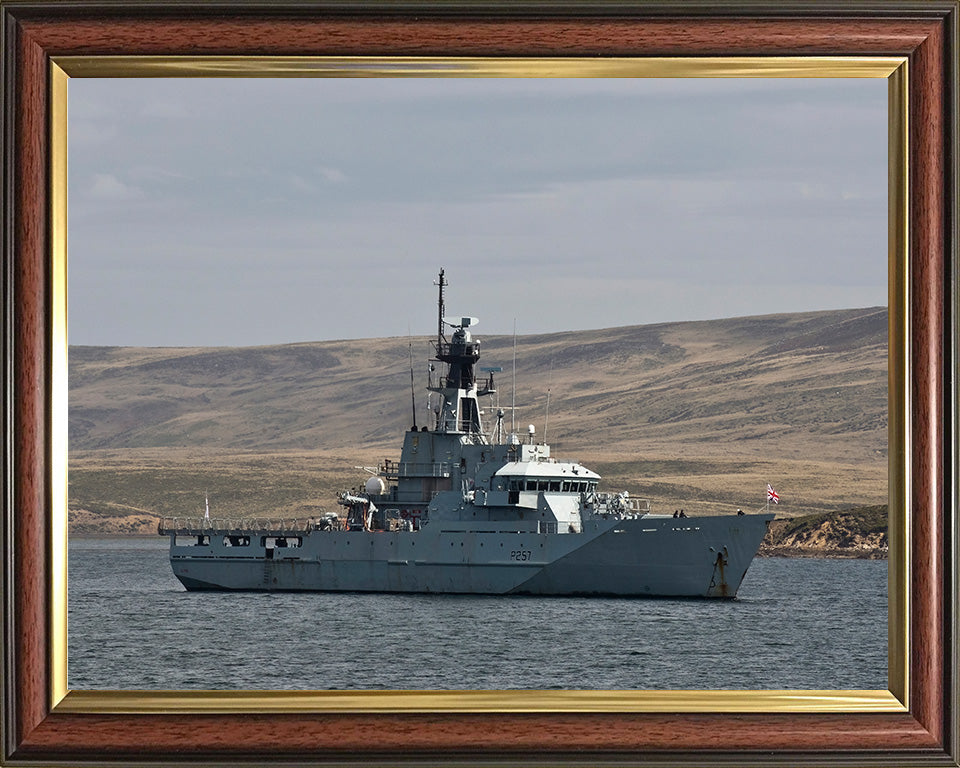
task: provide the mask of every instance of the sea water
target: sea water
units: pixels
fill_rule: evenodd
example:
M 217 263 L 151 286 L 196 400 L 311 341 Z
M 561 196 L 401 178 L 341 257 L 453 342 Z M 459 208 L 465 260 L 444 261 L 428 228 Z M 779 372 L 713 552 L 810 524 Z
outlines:
M 885 561 L 755 558 L 735 601 L 581 597 L 569 598 L 367 594 L 186 592 L 170 570 L 166 539 L 71 539 L 69 545 L 68 686 L 75 689 L 739 689 L 887 689 L 887 565 Z

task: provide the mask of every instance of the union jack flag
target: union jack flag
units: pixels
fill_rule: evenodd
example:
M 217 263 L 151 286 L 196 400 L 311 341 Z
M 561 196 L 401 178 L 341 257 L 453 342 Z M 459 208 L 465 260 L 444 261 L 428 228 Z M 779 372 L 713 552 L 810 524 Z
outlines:
M 771 501 L 775 504 L 779 504 L 779 496 L 769 483 L 767 486 L 767 500 Z

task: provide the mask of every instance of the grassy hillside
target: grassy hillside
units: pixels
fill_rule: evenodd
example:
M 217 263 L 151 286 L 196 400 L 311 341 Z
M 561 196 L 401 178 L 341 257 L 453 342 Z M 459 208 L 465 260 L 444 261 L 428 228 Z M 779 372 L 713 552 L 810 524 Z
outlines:
M 689 513 L 762 507 L 765 483 L 772 482 L 784 500 L 778 511 L 791 515 L 886 502 L 887 310 L 874 308 L 642 326 L 518 337 L 516 367 L 518 427 L 533 423 L 558 455 L 587 462 L 604 476 L 606 486 L 649 497 L 661 508 L 684 507 Z M 271 510 L 307 512 L 331 503 L 335 490 L 362 482 L 366 475 L 355 467 L 397 457 L 401 434 L 412 422 L 407 338 L 389 338 L 245 348 L 70 348 L 70 506 L 102 514 L 184 514 L 201 508 L 205 491 L 214 503 L 240 514 L 263 514 Z M 502 406 L 511 403 L 512 337 L 482 337 L 482 365 L 503 365 L 498 381 Z M 431 350 L 428 338 L 413 339 L 418 423 L 429 419 L 423 383 Z M 485 418 L 489 427 L 497 406 L 491 402 Z

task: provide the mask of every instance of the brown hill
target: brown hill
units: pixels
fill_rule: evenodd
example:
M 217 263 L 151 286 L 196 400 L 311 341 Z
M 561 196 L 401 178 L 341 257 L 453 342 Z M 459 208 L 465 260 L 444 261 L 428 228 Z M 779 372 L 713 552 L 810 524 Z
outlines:
M 774 483 L 785 501 L 779 509 L 787 515 L 886 502 L 887 314 L 883 307 L 765 316 L 524 336 L 517 338 L 517 424 L 524 433 L 529 422 L 554 446 L 554 453 L 588 462 L 603 474 L 608 484 L 693 513 L 762 504 L 765 482 Z M 133 513 L 172 514 L 195 506 L 206 490 L 239 513 L 329 504 L 334 489 L 361 474 L 352 467 L 397 455 L 401 434 L 412 421 L 408 338 L 387 338 L 246 348 L 70 348 L 70 495 L 72 508 L 94 510 L 128 506 Z M 482 337 L 482 365 L 504 366 L 498 377 L 501 406 L 511 403 L 512 337 Z M 431 347 L 427 338 L 413 339 L 418 421 L 428 421 L 423 383 Z M 488 427 L 497 408 L 486 408 Z
M 549 437 L 579 450 L 617 441 L 721 442 L 759 439 L 774 433 L 782 447 L 791 447 L 790 435 L 821 434 L 831 450 L 839 435 L 855 436 L 882 451 L 886 446 L 886 310 L 878 309 L 799 314 L 622 328 L 521 337 L 517 341 L 519 423 L 546 424 L 546 394 L 550 391 Z M 70 444 L 72 449 L 179 446 L 254 449 L 378 446 L 391 449 L 411 419 L 407 340 L 394 338 L 249 348 L 70 348 Z M 483 364 L 509 366 L 512 353 L 510 337 L 483 338 Z M 416 341 L 422 373 L 431 349 L 427 339 Z M 510 370 L 500 375 L 501 402 L 507 403 Z M 426 419 L 424 395 L 418 392 L 421 420 Z

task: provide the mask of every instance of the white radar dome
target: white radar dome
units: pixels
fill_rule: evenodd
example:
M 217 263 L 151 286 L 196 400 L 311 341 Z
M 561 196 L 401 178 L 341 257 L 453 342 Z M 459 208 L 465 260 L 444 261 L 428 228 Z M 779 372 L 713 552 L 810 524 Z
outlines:
M 372 476 L 365 482 L 365 492 L 372 495 L 377 494 L 385 493 L 386 487 L 384 480 L 378 476 Z

